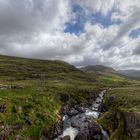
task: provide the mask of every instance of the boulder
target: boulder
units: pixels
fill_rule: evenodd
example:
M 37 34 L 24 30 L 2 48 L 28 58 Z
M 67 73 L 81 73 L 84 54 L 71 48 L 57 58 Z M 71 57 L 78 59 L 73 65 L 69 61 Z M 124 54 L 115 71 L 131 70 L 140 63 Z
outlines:
M 84 131 L 80 132 L 79 132 L 77 136 L 76 136 L 74 140 L 90 140 L 89 133 L 87 133 Z
M 98 125 L 94 122 L 93 122 L 89 124 L 89 128 L 90 138 L 91 140 L 94 139 L 92 140 L 96 139 L 95 140 L 97 139 L 98 140 L 102 139 L 102 134 L 100 126 Z
M 86 108 L 85 107 L 75 106 L 75 109 L 80 113 L 85 113 L 86 112 Z
M 72 115 L 77 115 L 79 113 L 75 108 L 71 108 L 67 115 L 70 117 L 74 116 Z
M 68 136 L 65 136 L 61 139 L 64 140 L 71 140 L 70 136 L 66 135 Z

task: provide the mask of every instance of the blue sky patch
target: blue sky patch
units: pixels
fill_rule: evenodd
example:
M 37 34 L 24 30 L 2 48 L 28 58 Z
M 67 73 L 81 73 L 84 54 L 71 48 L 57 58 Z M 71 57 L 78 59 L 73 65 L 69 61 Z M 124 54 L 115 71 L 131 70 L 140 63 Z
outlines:
M 73 11 L 76 15 L 76 18 L 74 24 L 73 21 L 66 24 L 66 27 L 64 31 L 65 32 L 73 33 L 77 35 L 81 34 L 83 32 L 84 28 L 85 25 L 88 20 L 88 18 L 85 13 L 84 9 L 78 5 L 74 5 L 73 7 Z
M 104 15 L 100 12 L 96 12 L 98 13 L 93 14 L 92 19 L 92 23 L 94 24 L 98 23 L 102 25 L 102 26 L 106 28 L 110 26 L 110 25 L 117 24 L 121 24 L 121 21 L 117 20 L 119 21 L 112 21 L 111 19 L 112 13 L 115 11 L 112 10 L 108 12 L 107 15 Z
M 129 37 L 134 38 L 132 39 L 137 38 L 138 38 L 140 34 L 140 28 L 133 30 L 129 35 Z
M 85 14 L 85 8 L 84 10 L 81 6 L 77 5 L 74 5 L 73 8 L 73 12 L 76 14 L 76 18 L 74 23 L 72 22 L 74 21 L 72 21 L 68 23 L 66 23 L 66 27 L 64 31 L 64 32 L 73 33 L 77 35 L 79 35 L 84 31 L 84 27 L 87 22 L 89 22 L 93 24 L 100 24 L 105 28 L 106 28 L 113 24 L 121 24 L 121 21 L 112 21 L 111 18 L 112 14 L 114 11 L 114 9 L 110 10 L 107 14 L 108 15 L 104 15 L 100 12 L 92 13 L 88 15 L 87 14 L 86 12 Z

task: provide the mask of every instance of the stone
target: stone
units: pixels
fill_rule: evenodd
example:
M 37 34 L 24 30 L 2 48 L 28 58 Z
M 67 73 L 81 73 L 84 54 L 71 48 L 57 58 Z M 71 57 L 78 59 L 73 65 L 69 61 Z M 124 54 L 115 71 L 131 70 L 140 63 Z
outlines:
M 102 136 L 102 134 L 100 126 L 98 125 L 94 122 L 90 123 L 89 126 L 90 138 L 93 139 L 97 136 Z
M 66 135 L 68 136 L 65 136 L 61 139 L 64 140 L 71 140 L 70 136 Z
M 136 113 L 132 112 L 124 112 L 123 114 L 125 122 L 125 128 L 126 132 L 129 136 L 134 137 L 138 139 L 140 139 L 140 115 Z
M 84 131 L 80 132 L 79 132 L 77 136 L 76 135 L 75 140 L 90 140 L 89 133 L 84 132 Z
M 70 117 L 74 116 L 72 115 L 77 115 L 79 113 L 75 108 L 71 108 L 67 115 Z

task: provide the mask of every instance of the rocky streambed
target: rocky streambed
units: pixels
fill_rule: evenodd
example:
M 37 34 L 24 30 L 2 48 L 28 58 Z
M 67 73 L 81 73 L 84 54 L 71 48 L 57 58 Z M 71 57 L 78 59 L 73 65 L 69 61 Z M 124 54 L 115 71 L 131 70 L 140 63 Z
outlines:
M 63 133 L 57 138 L 54 140 L 104 140 L 108 139 L 108 135 L 106 131 L 104 130 L 103 130 L 102 126 L 98 125 L 96 121 L 99 117 L 101 113 L 100 110 L 106 90 L 105 90 L 101 92 L 93 103 L 90 107 L 78 107 L 71 108 L 71 110 L 64 116 L 63 117 Z

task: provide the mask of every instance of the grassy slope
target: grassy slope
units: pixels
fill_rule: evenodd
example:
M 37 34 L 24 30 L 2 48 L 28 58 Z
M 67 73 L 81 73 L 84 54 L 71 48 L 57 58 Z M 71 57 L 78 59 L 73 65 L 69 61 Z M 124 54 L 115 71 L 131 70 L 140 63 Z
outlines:
M 135 80 L 129 80 L 124 77 L 121 76 L 121 75 L 113 73 L 108 68 L 104 68 L 99 71 L 96 72 L 91 69 L 85 70 L 86 72 L 87 73 L 91 75 L 91 77 L 96 77 L 96 78 L 98 82 L 99 83 L 107 87 L 111 87 L 112 89 L 108 91 L 105 98 L 104 105 L 107 110 L 107 111 L 99 121 L 103 127 L 111 133 L 111 135 L 110 140 L 130 140 L 137 139 L 138 138 L 130 137 L 126 134 L 125 129 L 126 129 L 124 124 L 125 122 L 123 119 L 118 122 L 118 118 L 116 118 L 118 112 L 121 113 L 129 112 L 133 112 L 135 114 L 140 114 L 140 90 L 139 85 L 140 87 L 140 82 Z
M 123 115 L 121 117 L 119 121 L 117 117 L 118 112 L 119 114 L 124 114 L 126 112 L 130 112 L 133 114 L 137 114 L 137 117 L 138 115 L 140 119 L 140 94 L 139 81 L 137 84 L 129 86 L 130 87 L 115 88 L 109 91 L 106 95 L 104 103 L 105 107 L 108 111 L 105 114 L 99 121 L 111 134 L 110 140 L 115 140 L 113 139 L 120 140 L 137 140 L 138 138 L 138 136 L 133 137 L 129 137 L 126 133 L 126 131 L 124 117 Z M 133 123 L 133 118 L 131 123 L 130 121 L 130 124 Z M 136 131 L 138 131 L 137 129 Z
M 80 103 L 87 103 L 91 95 L 95 91 L 105 87 L 109 87 L 126 86 L 131 85 L 131 82 L 122 77 L 117 75 L 97 74 L 98 73 L 86 74 L 81 71 L 66 63 L 59 61 L 44 61 L 38 60 L 24 59 L 13 57 L 0 56 L 0 118 L 0 129 L 3 133 L 3 126 L 8 126 L 9 135 L 8 138 L 10 140 L 15 139 L 15 135 L 20 135 L 24 137 L 29 137 L 38 140 L 44 130 L 48 130 L 53 124 L 60 121 L 60 111 L 61 107 L 67 104 Z M 20 129 L 16 129 L 17 125 L 22 127 Z M 6 89 L 2 90 L 1 87 L 6 87 Z M 137 83 L 135 80 L 133 83 Z M 10 130 L 14 130 L 14 132 Z
M 15 135 L 20 135 L 24 137 L 30 137 L 34 139 L 38 139 L 41 135 L 43 131 L 48 129 L 53 124 L 60 121 L 60 111 L 61 107 L 65 104 L 76 103 L 86 103 L 90 97 L 90 93 L 98 88 L 96 84 L 95 79 L 91 77 L 72 66 L 66 63 L 59 61 L 47 61 L 23 59 L 14 57 L 10 57 L 0 56 L 0 88 L 6 87 L 6 89 L 0 91 L 0 128 L 4 126 L 8 125 L 9 136 L 8 137 L 9 140 L 15 139 Z M 21 125 L 21 129 L 17 129 L 15 128 L 13 133 L 13 127 L 16 127 Z M 4 131 L 1 129 L 1 133 Z

